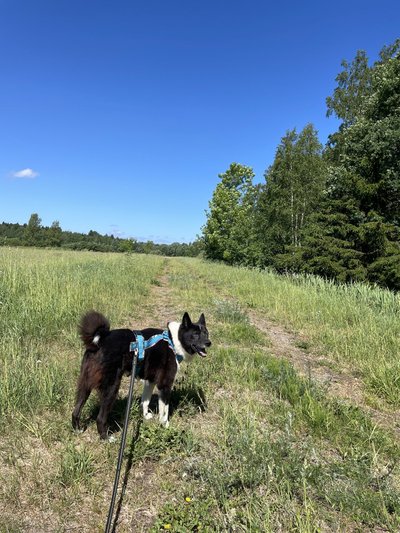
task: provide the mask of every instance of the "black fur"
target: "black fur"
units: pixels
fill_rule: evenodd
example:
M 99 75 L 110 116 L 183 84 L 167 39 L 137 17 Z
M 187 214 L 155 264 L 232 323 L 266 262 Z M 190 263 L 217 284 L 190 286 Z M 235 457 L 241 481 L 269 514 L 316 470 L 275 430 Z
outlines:
M 107 418 L 118 393 L 123 374 L 130 374 L 132 369 L 132 355 L 129 351 L 130 342 L 135 341 L 135 334 L 130 329 L 120 329 L 110 330 L 109 321 L 101 314 L 95 311 L 91 311 L 82 317 L 79 329 L 81 338 L 86 348 L 83 357 L 77 389 L 76 402 L 72 417 L 72 424 L 75 430 L 80 430 L 80 417 L 81 411 L 92 390 L 96 389 L 100 396 L 100 410 L 96 421 L 99 434 L 102 439 L 107 438 Z M 167 342 L 161 341 L 151 348 L 146 350 L 144 360 L 139 369 L 138 377 L 156 385 L 163 402 L 168 405 L 171 392 L 178 367 L 175 356 Z M 205 348 L 211 345 L 203 313 L 197 323 L 193 323 L 186 312 L 178 329 L 178 339 L 184 349 L 187 359 L 197 353 L 205 357 Z M 148 328 L 141 331 L 142 336 L 146 339 L 164 330 L 153 328 Z

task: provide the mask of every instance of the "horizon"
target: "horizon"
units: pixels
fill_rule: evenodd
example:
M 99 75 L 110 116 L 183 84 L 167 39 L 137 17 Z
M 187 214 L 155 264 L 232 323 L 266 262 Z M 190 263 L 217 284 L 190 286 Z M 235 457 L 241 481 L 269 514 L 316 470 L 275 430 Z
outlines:
M 272 164 L 278 144 L 286 131 L 313 123 L 323 145 L 338 126 L 338 119 L 326 117 L 326 97 L 332 95 L 343 58 L 351 62 L 358 49 L 364 49 L 373 63 L 382 47 L 397 39 L 400 5 L 395 1 L 336 3 L 334 12 L 329 6 L 313 2 L 269 6 L 259 0 L 245 5 L 235 0 L 227 5 L 208 1 L 190 6 L 182 1 L 136 5 L 124 0 L 112 6 L 104 2 L 50 1 L 1 1 L 0 42 L 2 46 L 0 98 L 2 113 L 0 176 L 0 221 L 23 224 L 36 212 L 46 227 L 58 220 L 63 230 L 87 234 L 91 229 L 101 234 L 162 244 L 194 242 L 206 220 L 205 213 L 220 175 L 234 161 L 254 168 L 256 183 L 262 182 L 265 170 Z

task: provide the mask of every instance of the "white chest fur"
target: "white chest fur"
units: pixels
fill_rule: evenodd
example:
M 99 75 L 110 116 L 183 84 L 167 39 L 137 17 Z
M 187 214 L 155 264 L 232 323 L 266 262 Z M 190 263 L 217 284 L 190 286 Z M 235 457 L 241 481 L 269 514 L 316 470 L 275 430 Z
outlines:
M 193 359 L 194 355 L 187 352 L 184 348 L 179 339 L 178 334 L 179 328 L 182 324 L 179 322 L 168 322 L 168 328 L 171 334 L 175 350 L 177 354 L 182 356 L 186 362 L 190 362 Z M 178 367 L 179 369 L 179 362 Z

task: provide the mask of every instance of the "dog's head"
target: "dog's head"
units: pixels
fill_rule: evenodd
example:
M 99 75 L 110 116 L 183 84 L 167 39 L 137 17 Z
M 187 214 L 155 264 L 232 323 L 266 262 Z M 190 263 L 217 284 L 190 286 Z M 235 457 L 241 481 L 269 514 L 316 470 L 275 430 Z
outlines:
M 201 314 L 198 322 L 192 322 L 188 313 L 185 311 L 179 330 L 179 339 L 186 352 L 192 355 L 197 353 L 202 357 L 206 357 L 206 350 L 211 344 L 211 343 L 206 325 L 204 314 Z

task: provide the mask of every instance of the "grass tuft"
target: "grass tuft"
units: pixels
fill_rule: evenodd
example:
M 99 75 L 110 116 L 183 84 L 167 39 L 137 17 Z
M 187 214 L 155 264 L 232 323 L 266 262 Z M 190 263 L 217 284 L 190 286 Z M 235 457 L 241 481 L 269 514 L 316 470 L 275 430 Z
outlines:
M 237 324 L 247 324 L 249 320 L 247 315 L 241 308 L 237 302 L 228 300 L 215 300 L 214 305 L 214 312 L 216 319 L 222 322 Z
M 94 457 L 90 450 L 84 446 L 77 447 L 74 443 L 68 443 L 62 453 L 58 478 L 60 483 L 65 487 L 68 487 L 80 483 L 89 484 L 95 472 L 95 464 Z

